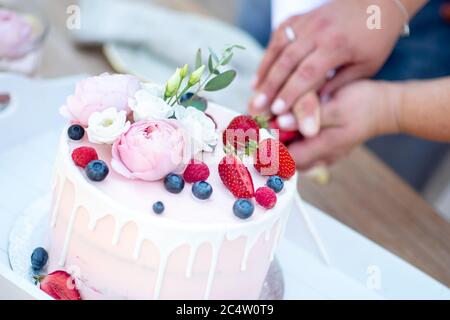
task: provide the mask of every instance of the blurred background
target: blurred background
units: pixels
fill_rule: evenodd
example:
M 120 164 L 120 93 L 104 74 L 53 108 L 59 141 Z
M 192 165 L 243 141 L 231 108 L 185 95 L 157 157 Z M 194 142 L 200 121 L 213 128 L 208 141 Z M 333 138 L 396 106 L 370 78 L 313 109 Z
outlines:
M 247 49 L 234 63 L 239 72 L 238 80 L 231 88 L 210 98 L 241 112 L 245 112 L 247 102 L 252 93 L 250 89 L 250 81 L 257 67 L 270 36 L 271 28 L 271 0 L 229 0 L 225 1 L 211 0 L 90 0 L 40 0 L 32 1 L 0 0 L 1 4 L 38 14 L 42 20 L 41 32 L 47 40 L 35 45 L 42 46 L 43 52 L 39 54 L 39 63 L 33 59 L 28 71 L 22 71 L 36 77 L 55 77 L 82 73 L 91 74 L 114 71 L 133 73 L 146 80 L 162 82 L 169 76 L 174 67 L 192 59 L 194 50 L 199 46 L 206 50 L 205 43 L 220 51 L 220 44 L 236 43 L 245 45 Z M 412 168 L 400 154 L 383 150 L 386 140 L 372 141 L 368 144 L 371 153 L 381 159 L 429 202 L 443 216 L 450 220 L 450 157 L 448 144 L 431 144 L 417 139 L 413 141 L 400 139 L 397 143 L 414 145 L 410 154 L 401 148 L 397 151 L 407 159 L 415 158 L 420 165 Z M 331 177 L 324 170 L 312 175 L 323 189 L 336 175 L 331 169 Z M 436 44 L 429 41 L 425 31 L 419 40 L 423 47 L 433 51 Z M 402 66 L 391 59 L 389 68 L 377 77 L 391 78 L 389 72 Z M 423 20 L 430 18 L 427 12 L 416 18 L 418 22 L 412 22 L 412 29 L 421 26 L 423 31 Z M 444 1 L 432 0 L 430 9 Z M 399 45 L 410 45 L 412 40 L 403 40 Z M 426 58 L 416 54 L 417 61 Z M 352 163 L 347 164 L 351 170 Z

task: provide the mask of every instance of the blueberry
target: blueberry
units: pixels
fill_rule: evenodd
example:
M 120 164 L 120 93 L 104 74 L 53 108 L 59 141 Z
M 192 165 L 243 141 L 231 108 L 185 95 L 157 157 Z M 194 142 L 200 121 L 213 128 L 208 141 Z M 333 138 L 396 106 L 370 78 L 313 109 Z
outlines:
M 190 99 L 194 96 L 194 93 L 190 92 L 186 92 L 188 93 L 183 94 L 180 99 L 181 104 L 182 103 Z
M 212 187 L 211 186 L 208 182 L 204 181 L 201 181 L 194 183 L 192 187 L 192 192 L 196 198 L 203 200 L 209 199 L 213 191 Z
M 254 211 L 254 206 L 252 202 L 250 200 L 246 199 L 239 199 L 237 200 L 236 200 L 233 206 L 233 211 L 236 216 L 242 219 L 247 219 L 251 217 Z
M 43 248 L 39 247 L 35 249 L 34 250 L 31 256 L 31 263 L 33 270 L 38 271 L 42 270 L 45 266 L 48 260 L 48 255 L 47 251 Z
M 109 169 L 107 165 L 104 161 L 100 160 L 93 160 L 88 163 L 88 164 L 85 169 L 86 174 L 90 180 L 98 182 L 104 180 L 108 174 L 109 173 Z
M 163 213 L 163 212 L 165 208 L 163 202 L 159 201 L 158 201 L 154 203 L 152 209 L 153 207 L 153 211 L 157 214 L 159 214 Z
M 183 190 L 185 183 L 181 175 L 170 173 L 165 177 L 164 181 L 164 185 L 167 191 L 171 193 L 177 194 L 179 193 Z
M 279 193 L 284 187 L 284 183 L 283 179 L 278 176 L 272 176 L 268 178 L 266 185 L 277 193 Z
M 70 139 L 75 140 L 80 140 L 83 138 L 85 131 L 83 127 L 79 125 L 72 125 L 68 128 L 68 132 L 67 132 Z

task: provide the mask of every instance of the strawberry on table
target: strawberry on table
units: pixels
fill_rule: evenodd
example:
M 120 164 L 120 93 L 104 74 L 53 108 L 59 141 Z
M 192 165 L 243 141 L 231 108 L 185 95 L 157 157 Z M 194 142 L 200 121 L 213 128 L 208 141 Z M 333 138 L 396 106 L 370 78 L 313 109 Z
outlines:
M 276 175 L 284 179 L 290 179 L 295 173 L 296 167 L 295 162 L 284 144 L 279 141 L 270 138 L 264 140 L 259 143 L 258 150 L 256 151 L 254 167 L 262 176 L 271 176 Z
M 52 297 L 57 300 L 81 300 L 80 294 L 78 290 L 75 285 L 75 280 L 71 276 L 71 275 L 64 271 L 59 270 L 51 273 L 46 276 L 40 276 L 36 279 L 40 282 L 40 289 L 42 290 Z
M 247 168 L 236 156 L 232 155 L 226 155 L 219 164 L 218 169 L 219 175 L 221 179 L 224 184 L 231 192 L 236 198 L 252 198 L 254 195 L 254 187 L 252 178 L 250 173 Z

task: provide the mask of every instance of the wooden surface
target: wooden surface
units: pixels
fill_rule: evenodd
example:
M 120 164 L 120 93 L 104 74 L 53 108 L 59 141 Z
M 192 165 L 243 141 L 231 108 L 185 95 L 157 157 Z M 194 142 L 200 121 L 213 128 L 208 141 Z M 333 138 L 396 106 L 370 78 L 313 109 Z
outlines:
M 438 215 L 431 206 L 364 148 L 359 148 L 347 158 L 332 168 L 332 182 L 326 186 L 320 186 L 302 176 L 299 181 L 299 189 L 304 199 L 406 260 L 450 287 L 450 224 Z M 44 59 L 37 76 L 52 77 L 84 72 L 94 74 L 112 70 L 105 59 L 100 48 L 79 48 L 70 40 L 70 32 L 65 28 L 66 8 L 73 1 L 63 0 L 45 0 L 41 1 L 51 24 L 51 32 L 46 46 Z M 201 14 L 209 14 L 205 9 L 186 1 L 165 1 L 165 5 L 186 10 L 201 12 Z

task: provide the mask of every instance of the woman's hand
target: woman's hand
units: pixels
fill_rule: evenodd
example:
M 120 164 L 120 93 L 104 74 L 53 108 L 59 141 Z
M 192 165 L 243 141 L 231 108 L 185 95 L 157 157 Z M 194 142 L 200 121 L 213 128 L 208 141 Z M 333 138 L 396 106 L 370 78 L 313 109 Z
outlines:
M 323 94 L 328 94 L 340 87 L 356 79 L 373 75 L 382 66 L 392 50 L 401 32 L 405 19 L 404 15 L 397 5 L 391 0 L 340 0 L 331 2 L 309 13 L 292 17 L 280 26 L 274 33 L 266 53 L 258 71 L 255 86 L 257 93 L 253 98 L 249 107 L 249 112 L 253 114 L 268 112 L 270 107 L 273 114 L 280 115 L 288 113 L 294 106 L 297 100 L 308 92 L 317 91 L 320 87 Z M 368 14 L 367 10 L 370 5 L 378 5 L 381 9 L 381 30 L 370 30 L 367 25 Z M 292 28 L 297 38 L 290 43 L 285 31 L 287 27 Z M 311 123 L 315 117 L 310 117 L 299 120 L 309 122 L 303 126 L 313 130 Z M 324 85 L 328 74 L 333 70 L 337 70 L 335 77 Z M 319 125 L 316 121 L 315 126 Z
M 317 99 L 311 99 L 310 94 L 299 100 L 301 105 L 303 99 L 309 99 L 309 103 L 316 101 L 316 108 L 320 108 L 321 120 L 321 130 L 316 136 L 292 144 L 289 148 L 300 170 L 305 170 L 320 164 L 330 164 L 351 152 L 353 148 L 361 144 L 370 138 L 381 134 L 394 133 L 399 131 L 397 119 L 396 108 L 400 103 L 401 95 L 401 87 L 384 82 L 366 81 L 360 81 L 348 85 L 337 91 L 330 101 L 320 106 Z

